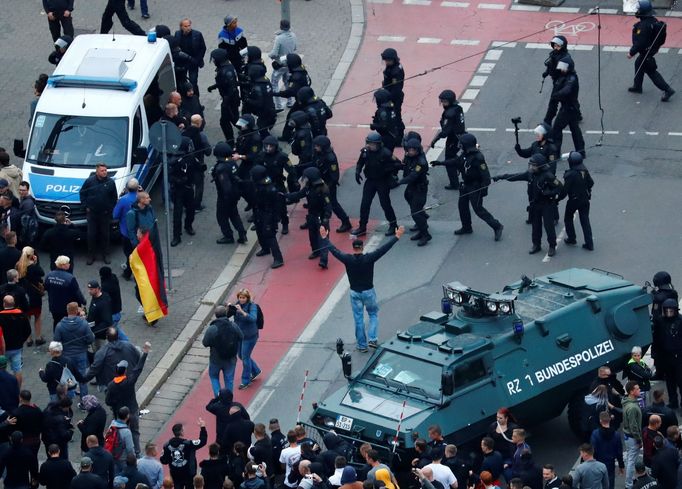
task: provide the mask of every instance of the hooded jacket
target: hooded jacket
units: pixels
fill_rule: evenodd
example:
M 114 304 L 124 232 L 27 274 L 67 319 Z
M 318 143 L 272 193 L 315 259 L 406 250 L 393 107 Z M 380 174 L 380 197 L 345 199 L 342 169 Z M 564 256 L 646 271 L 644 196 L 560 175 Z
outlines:
M 621 436 L 614 429 L 601 426 L 592 432 L 590 442 L 594 448 L 594 458 L 603 463 L 608 467 L 614 467 L 614 462 L 617 461 L 620 468 L 624 468 L 623 451 Z
M 155 227 L 157 220 L 152 206 L 148 205 L 143 209 L 140 208 L 137 202 L 132 205 L 125 218 L 128 232 L 128 236 L 133 246 L 137 246 L 139 243 L 137 236 L 137 230 L 150 231 Z
M 187 478 L 193 476 L 196 472 L 197 463 L 196 460 L 196 451 L 206 445 L 207 441 L 207 433 L 206 428 L 202 426 L 200 429 L 199 439 L 191 440 L 178 437 L 171 438 L 163 447 L 163 453 L 160 459 L 162 464 L 169 465 L 171 477 Z
M 275 33 L 275 37 L 272 49 L 268 55 L 273 60 L 279 60 L 280 57 L 297 51 L 297 36 L 289 30 L 280 30 Z
M 62 343 L 64 356 L 70 358 L 87 353 L 88 347 L 95 341 L 95 337 L 85 318 L 79 315 L 64 317 L 57 325 L 54 335 L 54 340 Z
M 22 170 L 12 164 L 8 165 L 0 168 L 0 178 L 3 178 L 7 180 L 9 184 L 9 187 L 13 195 L 18 196 L 19 194 L 19 185 L 23 179 L 23 175 Z
M 642 441 L 642 433 L 641 429 L 642 423 L 642 414 L 639 406 L 638 399 L 633 399 L 627 396 L 622 399 L 623 418 L 622 425 L 623 433 L 628 436 L 633 438 L 641 443 Z
M 131 342 L 118 340 L 108 343 L 95 353 L 94 360 L 88 369 L 85 376 L 86 381 L 96 378 L 98 385 L 107 385 L 112 381 L 115 376 L 116 366 L 120 360 L 126 360 L 129 365 L 136 365 L 140 357 L 140 352 Z
M 115 376 L 112 381 L 108 384 L 105 403 L 110 406 L 114 415 L 122 407 L 128 407 L 132 413 L 137 413 L 139 410 L 135 392 L 135 385 L 144 367 L 148 354 L 144 352 L 134 367 L 126 369 L 126 372 L 122 375 Z
M 211 400 L 206 406 L 207 411 L 216 416 L 216 420 L 217 440 L 222 440 L 226 429 L 230 419 L 229 411 L 231 407 L 236 406 L 240 408 L 240 415 L 246 420 L 250 420 L 249 415 L 243 405 L 237 402 L 233 402 L 233 393 L 228 389 L 220 389 L 218 396 Z

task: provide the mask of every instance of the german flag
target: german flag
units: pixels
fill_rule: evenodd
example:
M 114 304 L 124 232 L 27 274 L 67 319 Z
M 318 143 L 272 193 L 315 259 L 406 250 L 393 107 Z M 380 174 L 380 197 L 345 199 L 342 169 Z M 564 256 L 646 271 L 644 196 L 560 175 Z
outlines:
M 146 320 L 151 323 L 168 315 L 168 307 L 163 270 L 162 257 L 158 239 L 150 239 L 151 232 L 147 232 L 142 238 L 130 256 L 129 263 L 137 285 Z

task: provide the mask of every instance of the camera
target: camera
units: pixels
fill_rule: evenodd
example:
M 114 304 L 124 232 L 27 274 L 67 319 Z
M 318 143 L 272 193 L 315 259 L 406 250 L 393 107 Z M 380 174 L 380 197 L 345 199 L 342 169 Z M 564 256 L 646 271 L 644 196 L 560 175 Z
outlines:
M 516 117 L 511 119 L 512 124 L 520 124 L 522 121 L 521 117 Z
M 227 317 L 231 317 L 235 315 L 237 311 L 235 305 L 231 304 L 228 304 L 227 309 Z

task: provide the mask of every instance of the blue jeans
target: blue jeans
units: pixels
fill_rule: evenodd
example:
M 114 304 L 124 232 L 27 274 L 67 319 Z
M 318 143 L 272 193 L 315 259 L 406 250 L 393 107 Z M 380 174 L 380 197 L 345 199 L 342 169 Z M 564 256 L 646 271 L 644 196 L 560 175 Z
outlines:
M 242 360 L 243 366 L 241 379 L 241 383 L 245 385 L 249 384 L 254 376 L 260 374 L 261 370 L 256 363 L 251 357 L 252 352 L 256 345 L 258 337 L 251 339 L 246 339 L 242 340 L 241 349 L 238 357 Z
M 355 325 L 355 332 L 357 348 L 367 348 L 367 338 L 371 341 L 377 341 L 378 329 L 378 315 L 379 307 L 377 303 L 375 289 L 374 288 L 359 292 L 350 290 L 350 298 Z M 369 330 L 365 333 L 364 318 L 364 309 L 366 309 L 369 317 Z
M 234 380 L 234 376 L 236 368 L 236 356 L 235 358 L 217 363 L 209 362 L 208 372 L 214 395 L 217 397 L 221 388 L 220 381 L 220 374 L 222 371 L 225 387 L 225 388 L 233 392 Z
M 630 489 L 633 487 L 633 481 L 635 473 L 635 463 L 639 455 L 641 446 L 636 439 L 630 436 L 626 435 L 624 436 L 625 448 L 625 488 Z
M 120 313 L 112 314 L 113 327 L 117 329 L 120 342 L 121 341 L 129 341 L 129 338 L 120 326 L 119 324 L 121 320 L 122 315 L 121 311 Z
M 140 0 L 141 15 L 148 15 L 148 0 Z M 128 0 L 128 6 L 134 7 L 135 5 L 135 1 L 133 0 Z
M 88 354 L 84 352 L 84 353 L 73 355 L 66 357 L 77 369 L 81 375 L 85 375 L 86 372 L 89 366 L 87 355 Z M 88 388 L 88 382 L 84 383 L 79 383 L 80 390 L 80 394 L 81 398 L 89 393 Z

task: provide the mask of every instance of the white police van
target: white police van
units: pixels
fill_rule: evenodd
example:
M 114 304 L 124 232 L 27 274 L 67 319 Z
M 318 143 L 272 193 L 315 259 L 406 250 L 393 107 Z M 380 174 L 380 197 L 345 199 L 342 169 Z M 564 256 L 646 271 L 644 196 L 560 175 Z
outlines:
M 127 35 L 79 35 L 73 42 L 50 78 L 47 87 L 39 99 L 32 122 L 23 168 L 24 176 L 31 185 L 39 220 L 44 223 L 54 223 L 55 212 L 64 210 L 75 225 L 86 224 L 86 212 L 80 202 L 79 191 L 85 179 L 93 173 L 98 162 L 105 162 L 120 194 L 124 189 L 128 179 L 135 176 L 146 190 L 152 187 L 161 170 L 157 156 L 149 145 L 149 126 L 161 116 L 169 94 L 176 86 L 171 53 L 167 41 L 159 39 L 152 33 L 148 37 Z

